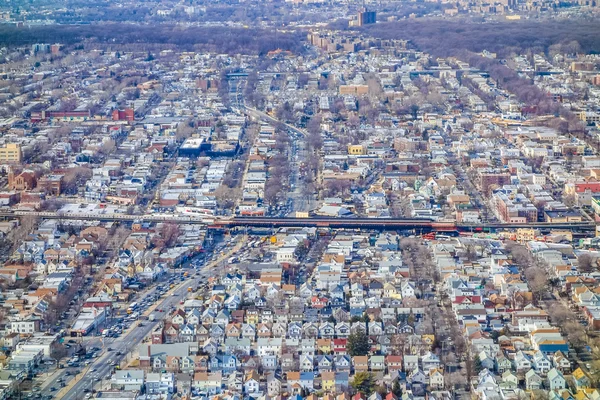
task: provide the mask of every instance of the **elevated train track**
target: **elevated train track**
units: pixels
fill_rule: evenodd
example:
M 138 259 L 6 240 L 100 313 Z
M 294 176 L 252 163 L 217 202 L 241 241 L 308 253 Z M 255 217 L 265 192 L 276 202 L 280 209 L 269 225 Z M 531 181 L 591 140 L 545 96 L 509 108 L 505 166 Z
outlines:
M 342 218 L 320 217 L 299 218 L 287 217 L 224 217 L 185 215 L 157 214 L 137 215 L 98 213 L 72 213 L 21 211 L 0 211 L 0 217 L 7 218 L 20 218 L 26 216 L 34 216 L 50 219 L 115 221 L 132 222 L 138 221 L 145 222 L 167 222 L 179 224 L 201 224 L 216 228 L 250 227 L 267 228 L 294 227 L 316 227 L 358 229 L 400 230 L 414 230 L 418 232 L 445 232 L 460 231 L 464 232 L 486 230 L 526 228 L 534 228 L 542 230 L 561 229 L 567 229 L 575 231 L 592 231 L 596 229 L 596 223 L 591 221 L 579 222 L 555 222 L 551 223 L 543 222 L 521 224 L 509 223 L 499 223 L 471 224 L 448 222 L 440 222 L 427 219 L 368 218 Z

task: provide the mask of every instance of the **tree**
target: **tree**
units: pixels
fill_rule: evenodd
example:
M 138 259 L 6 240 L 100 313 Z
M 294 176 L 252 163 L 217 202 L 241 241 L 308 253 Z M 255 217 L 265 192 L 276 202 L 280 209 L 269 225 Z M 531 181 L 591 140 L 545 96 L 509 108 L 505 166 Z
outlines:
M 572 208 L 573 207 L 576 205 L 576 201 L 575 196 L 571 194 L 572 195 L 567 194 L 563 194 L 562 202 L 568 207 Z
M 12 251 L 16 250 L 22 243 L 37 224 L 39 220 L 39 217 L 32 215 L 26 215 L 21 217 L 19 226 L 9 232 L 9 238 L 13 244 Z
M 55 360 L 59 360 L 62 358 L 66 357 L 68 354 L 68 352 L 66 348 L 63 344 L 58 344 L 57 346 L 53 346 L 51 354 L 51 357 L 55 359 Z
M 374 379 L 371 373 L 367 372 L 359 372 L 355 374 L 355 375 L 351 385 L 353 389 L 368 396 L 370 395 L 373 390 L 375 383 Z
M 566 334 L 568 340 L 574 347 L 579 348 L 585 344 L 587 339 L 586 333 L 582 325 L 579 322 L 573 321 L 572 322 L 568 322 L 563 326 L 563 330 Z
M 44 211 L 57 211 L 63 207 L 65 203 L 65 202 L 59 199 L 55 198 L 51 198 L 43 201 L 40 206 L 40 209 Z
M 64 174 L 62 186 L 65 193 L 70 194 L 76 194 L 78 189 L 84 185 L 86 181 L 92 177 L 92 171 L 90 167 L 78 166 L 80 167 L 71 168 Z
M 289 122 L 293 119 L 294 115 L 292 107 L 290 103 L 286 101 L 286 102 L 279 106 L 276 111 L 276 118 L 281 121 Z
M 532 391 L 532 396 L 530 397 L 534 400 L 548 400 L 549 398 L 549 392 L 546 390 L 537 389 Z
M 190 120 L 186 122 L 182 122 L 178 124 L 176 132 L 176 139 L 182 141 L 190 137 L 194 131 L 193 124 Z
M 104 139 L 102 144 L 98 151 L 100 154 L 104 155 L 108 155 L 112 153 L 116 150 L 116 144 L 114 140 L 109 138 L 110 139 Z
M 225 185 L 221 185 L 213 192 L 217 205 L 221 208 L 231 208 L 235 203 L 235 201 L 238 197 L 240 193 L 240 189 L 236 188 L 237 189 L 232 189 Z
M 363 356 L 368 354 L 371 348 L 369 343 L 369 339 L 367 335 L 361 331 L 350 334 L 347 341 L 347 349 L 348 353 L 351 357 L 358 356 Z
M 585 253 L 578 257 L 578 270 L 582 273 L 588 273 L 592 272 L 595 262 L 595 261 L 589 254 Z
M 506 246 L 509 251 L 514 262 L 518 265 L 522 267 L 526 267 L 531 265 L 533 261 L 531 254 L 527 249 L 527 248 L 521 245 L 515 244 L 510 244 Z
M 468 244 L 465 249 L 465 255 L 469 261 L 475 261 L 477 258 L 477 253 L 473 245 L 469 244 Z
M 282 199 L 283 195 L 282 189 L 283 187 L 283 183 L 280 175 L 274 175 L 270 177 L 267 181 L 265 185 L 264 194 L 264 199 L 267 204 L 274 206 Z
M 402 395 L 402 389 L 401 387 L 398 379 L 397 378 L 394 382 L 392 389 L 392 391 L 397 398 L 400 398 Z
M 449 390 L 453 390 L 458 386 L 463 386 L 467 384 L 467 380 L 465 375 L 463 373 L 456 371 L 458 372 L 449 373 L 445 374 L 444 381 L 445 386 Z
M 559 326 L 564 326 L 565 323 L 575 318 L 574 313 L 570 310 L 561 302 L 557 301 L 549 302 L 547 309 L 550 317 L 554 325 Z
M 525 274 L 529 287 L 532 292 L 535 299 L 541 300 L 543 293 L 547 290 L 548 286 L 548 278 L 545 269 L 541 267 L 537 266 L 531 266 L 525 270 Z
M 295 250 L 295 254 L 298 259 L 301 260 L 308 254 L 309 249 L 304 242 L 300 242 L 297 246 Z
M 306 127 L 307 131 L 311 134 L 319 134 L 320 136 L 321 129 L 320 124 L 321 126 L 322 119 L 321 115 L 317 114 L 310 119 L 306 125 Z
M 310 148 L 317 151 L 321 149 L 323 145 L 323 139 L 320 132 L 313 132 L 315 133 L 310 133 L 307 138 L 307 143 L 309 147 Z
M 164 242 L 166 247 L 170 247 L 174 246 L 177 242 L 180 232 L 178 224 L 173 223 L 164 223 L 161 228 L 160 235 Z
M 349 191 L 351 187 L 351 183 L 346 180 L 337 179 L 333 180 L 326 181 L 326 187 L 329 196 L 345 195 Z
M 483 368 L 481 360 L 478 353 L 473 358 L 473 369 L 476 375 L 480 373 Z

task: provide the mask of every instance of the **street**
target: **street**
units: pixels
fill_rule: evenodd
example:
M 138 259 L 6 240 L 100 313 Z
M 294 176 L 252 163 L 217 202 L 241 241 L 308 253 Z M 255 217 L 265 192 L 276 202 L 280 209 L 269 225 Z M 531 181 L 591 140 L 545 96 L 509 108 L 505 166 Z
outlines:
M 160 300 L 142 314 L 146 316 L 152 314 L 156 315 L 154 321 L 135 321 L 127 329 L 121 337 L 114 338 L 88 337 L 84 339 L 86 347 L 98 347 L 102 348 L 102 354 L 91 362 L 88 366 L 82 369 L 80 374 L 75 376 L 71 375 L 75 368 L 66 368 L 58 371 L 42 390 L 43 397 L 50 396 L 67 400 L 81 399 L 86 392 L 94 389 L 98 390 L 103 380 L 109 380 L 113 371 L 117 365 L 124 366 L 130 361 L 131 354 L 150 332 L 154 330 L 163 320 L 172 307 L 176 307 L 188 294 L 188 287 L 197 287 L 201 282 L 206 282 L 207 278 L 215 273 L 214 268 L 240 249 L 245 242 L 245 235 L 239 235 L 227 246 L 223 250 L 216 260 L 204 265 L 198 276 L 191 276 L 166 293 L 166 297 Z M 60 379 L 64 379 L 66 386 L 57 392 L 56 384 Z M 152 296 L 157 289 L 154 287 L 141 297 Z M 140 326 L 140 322 L 144 325 Z M 69 371 L 69 375 L 65 374 Z
M 202 274 L 200 278 L 194 278 L 183 282 L 173 290 L 173 294 L 169 294 L 166 298 L 159 302 L 157 308 L 164 310 L 164 312 L 155 312 L 156 318 L 154 321 L 145 321 L 144 326 L 138 326 L 138 322 L 134 322 L 125 335 L 114 339 L 104 339 L 98 336 L 85 342 L 87 346 L 92 346 L 105 347 L 102 355 L 94 360 L 89 366 L 82 370 L 82 374 L 72 378 L 70 381 L 66 381 L 67 385 L 56 397 L 68 400 L 81 398 L 82 394 L 87 389 L 91 390 L 104 379 L 109 379 L 114 367 L 121 364 L 123 360 L 128 361 L 129 354 L 144 338 L 149 333 L 162 321 L 166 312 L 173 306 L 177 305 L 187 294 L 187 288 L 190 284 L 195 285 L 206 276 Z M 46 394 L 52 394 L 49 387 Z M 111 347 L 111 351 L 107 350 Z
M 289 179 L 291 189 L 288 193 L 288 212 L 291 217 L 296 212 L 308 212 L 315 209 L 318 203 L 314 194 L 307 196 L 306 193 L 304 180 L 300 178 L 300 166 L 306 162 L 307 153 L 305 140 L 307 133 L 303 130 L 297 128 L 289 124 L 283 123 L 263 112 L 245 105 L 243 91 L 246 84 L 246 79 L 235 79 L 230 82 L 230 99 L 233 108 L 239 112 L 259 120 L 272 124 L 282 124 L 287 127 L 291 142 L 288 154 L 288 159 L 291 170 L 291 175 Z

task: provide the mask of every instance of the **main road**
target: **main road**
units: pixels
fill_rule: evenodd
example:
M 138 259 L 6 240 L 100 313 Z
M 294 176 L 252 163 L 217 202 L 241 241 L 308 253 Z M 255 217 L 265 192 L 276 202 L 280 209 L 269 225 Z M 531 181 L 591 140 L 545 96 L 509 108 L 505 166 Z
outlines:
M 144 321 L 144 325 L 140 326 L 138 322 L 134 322 L 125 335 L 109 342 L 105 343 L 105 350 L 101 356 L 97 358 L 78 376 L 57 394 L 56 398 L 67 400 L 76 400 L 81 398 L 86 389 L 90 390 L 104 379 L 108 379 L 113 370 L 115 365 L 121 365 L 135 348 L 142 342 L 144 338 L 158 326 L 172 307 L 176 307 L 188 294 L 188 287 L 197 287 L 201 283 L 205 283 L 209 277 L 216 273 L 212 269 L 217 266 L 237 251 L 246 243 L 245 236 L 238 236 L 234 245 L 226 251 L 220 255 L 218 259 L 205 265 L 199 277 L 190 277 L 166 293 L 166 298 L 152 306 L 145 314 L 155 313 L 155 321 Z M 112 351 L 107 351 L 109 346 Z
M 234 96 L 230 99 L 232 107 L 240 113 L 244 114 L 256 120 L 262 121 L 274 125 L 281 124 L 287 128 L 292 142 L 289 154 L 289 160 L 291 168 L 291 174 L 289 182 L 293 186 L 288 193 L 288 200 L 291 204 L 290 210 L 290 214 L 293 215 L 297 212 L 308 212 L 313 210 L 317 204 L 316 196 L 312 193 L 307 195 L 304 182 L 299 173 L 301 164 L 305 162 L 307 153 L 305 140 L 300 140 L 307 137 L 307 132 L 290 124 L 284 123 L 264 112 L 246 105 L 244 97 L 244 88 L 246 84 L 245 77 L 243 75 L 236 79 L 230 80 L 230 94 Z
M 157 309 L 163 310 L 163 312 L 155 311 L 156 319 L 153 321 L 145 321 L 144 326 L 139 326 L 139 322 L 134 322 L 125 335 L 115 339 L 105 339 L 105 348 L 101 356 L 97 358 L 77 376 L 63 390 L 57 394 L 57 398 L 68 400 L 74 400 L 82 398 L 85 389 L 90 390 L 104 379 L 110 379 L 110 375 L 116 365 L 120 365 L 129 355 L 129 354 L 162 320 L 171 307 L 177 305 L 187 294 L 187 287 L 197 285 L 200 278 L 195 278 L 183 282 L 164 299 L 158 303 Z M 111 351 L 107 350 L 111 347 Z

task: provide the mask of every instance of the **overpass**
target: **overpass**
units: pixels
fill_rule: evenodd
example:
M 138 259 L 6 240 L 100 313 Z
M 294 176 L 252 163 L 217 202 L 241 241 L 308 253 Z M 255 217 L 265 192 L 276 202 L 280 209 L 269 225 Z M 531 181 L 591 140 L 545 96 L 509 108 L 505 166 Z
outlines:
M 166 214 L 158 214 L 136 215 L 108 213 L 72 213 L 21 211 L 0 211 L 0 217 L 7 218 L 19 218 L 27 216 L 32 216 L 49 219 L 94 221 L 153 222 L 166 222 L 180 224 L 199 224 L 214 228 L 253 227 L 266 228 L 297 227 L 319 227 L 339 229 L 414 230 L 418 232 L 450 232 L 459 231 L 466 232 L 493 229 L 504 229 L 533 228 L 547 231 L 553 229 L 564 229 L 576 231 L 593 231 L 597 228 L 594 221 L 576 222 L 541 222 L 520 224 L 512 223 L 488 223 L 474 224 L 434 221 L 430 219 L 374 218 L 344 218 L 322 217 L 297 218 L 289 217 L 214 217 Z

